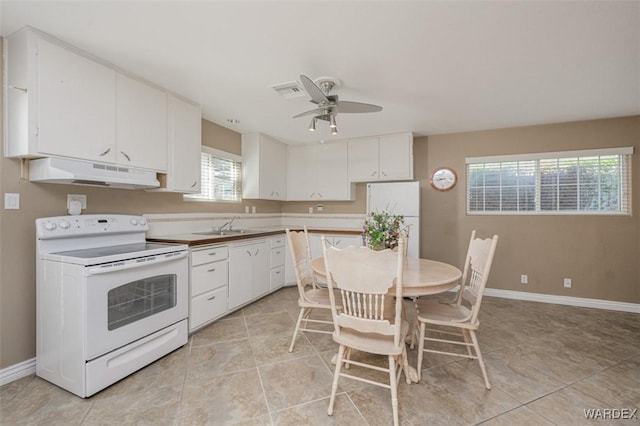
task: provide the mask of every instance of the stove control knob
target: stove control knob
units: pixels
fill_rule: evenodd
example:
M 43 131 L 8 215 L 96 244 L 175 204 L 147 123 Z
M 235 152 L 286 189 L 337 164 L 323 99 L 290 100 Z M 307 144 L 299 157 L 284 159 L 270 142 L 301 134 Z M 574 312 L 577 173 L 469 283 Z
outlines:
M 140 218 L 139 223 L 143 226 L 147 224 L 145 223 L 147 223 L 145 218 Z
M 64 220 L 62 220 L 59 224 L 60 228 L 65 229 L 69 229 L 71 225 L 70 224 L 68 221 Z
M 45 230 L 52 231 L 56 229 L 57 227 L 55 223 L 51 222 L 48 222 L 44 224 L 44 226 Z
M 138 219 L 134 217 L 133 216 L 130 220 L 130 223 L 135 226 L 136 225 L 138 224 Z

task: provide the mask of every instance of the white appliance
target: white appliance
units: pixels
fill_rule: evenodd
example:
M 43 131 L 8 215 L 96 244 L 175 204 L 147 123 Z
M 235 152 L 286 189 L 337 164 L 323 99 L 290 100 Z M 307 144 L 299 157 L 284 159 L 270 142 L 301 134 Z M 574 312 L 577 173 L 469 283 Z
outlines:
M 405 221 L 405 225 L 409 226 L 409 233 L 407 255 L 409 257 L 419 258 L 420 252 L 420 191 L 419 182 L 413 181 L 410 182 L 371 183 L 367 185 L 367 214 L 374 212 L 388 211 L 393 214 L 399 214 L 404 215 Z
M 185 344 L 188 339 L 188 246 L 145 242 L 145 236 L 148 226 L 145 217 L 122 215 L 85 215 L 42 218 L 36 220 L 37 291 L 36 370 L 37 375 L 81 397 L 88 397 Z
M 155 172 L 118 165 L 104 163 L 83 161 L 72 159 L 51 157 L 32 160 L 29 163 L 29 181 L 41 182 L 84 185 L 126 189 L 135 189 L 156 188 L 160 186 Z

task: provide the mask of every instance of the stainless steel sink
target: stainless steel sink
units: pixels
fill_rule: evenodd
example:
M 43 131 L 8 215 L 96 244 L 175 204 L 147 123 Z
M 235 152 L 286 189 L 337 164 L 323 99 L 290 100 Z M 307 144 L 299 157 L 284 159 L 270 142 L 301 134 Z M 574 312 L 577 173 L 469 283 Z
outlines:
M 201 235 L 224 236 L 238 235 L 241 234 L 250 233 L 250 231 L 242 229 L 236 229 L 232 230 L 214 230 L 199 232 L 195 232 L 192 234 Z

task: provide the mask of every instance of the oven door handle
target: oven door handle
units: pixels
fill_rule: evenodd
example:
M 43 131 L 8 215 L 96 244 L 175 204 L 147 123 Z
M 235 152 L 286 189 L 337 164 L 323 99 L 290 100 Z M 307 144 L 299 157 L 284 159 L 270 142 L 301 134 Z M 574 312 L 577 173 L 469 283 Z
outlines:
M 89 268 L 86 275 L 96 275 L 115 272 L 129 269 L 145 267 L 151 265 L 157 265 L 157 264 L 169 262 L 185 258 L 188 256 L 188 251 L 174 253 L 170 256 L 166 255 L 156 255 L 151 259 L 143 261 L 137 260 L 130 260 L 123 262 L 117 262 L 112 265 Z

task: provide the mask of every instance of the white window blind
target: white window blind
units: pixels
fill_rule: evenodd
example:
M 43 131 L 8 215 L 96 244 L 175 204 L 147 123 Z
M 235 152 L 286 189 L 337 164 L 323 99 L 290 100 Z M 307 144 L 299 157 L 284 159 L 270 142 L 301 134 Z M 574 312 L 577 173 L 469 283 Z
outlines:
M 185 198 L 200 200 L 235 202 L 241 201 L 242 190 L 241 181 L 242 172 L 241 167 L 242 166 L 241 157 L 229 153 L 204 146 L 202 146 L 201 159 L 201 192 L 198 194 L 193 194 L 185 195 Z
M 467 158 L 467 214 L 590 214 L 631 215 L 631 156 L 634 148 L 609 149 L 530 154 L 521 155 Z

